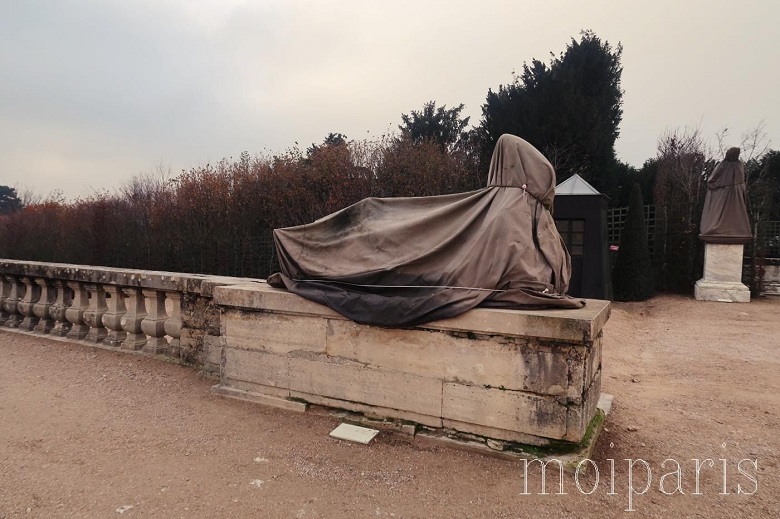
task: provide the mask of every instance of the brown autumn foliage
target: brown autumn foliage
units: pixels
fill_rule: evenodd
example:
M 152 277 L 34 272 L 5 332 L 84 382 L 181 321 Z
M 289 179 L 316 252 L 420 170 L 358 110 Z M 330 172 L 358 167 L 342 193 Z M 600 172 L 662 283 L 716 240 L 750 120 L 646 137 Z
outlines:
M 0 217 L 0 257 L 15 259 L 250 277 L 266 277 L 274 268 L 271 229 L 308 223 L 370 196 L 425 196 L 472 190 L 484 186 L 486 172 L 477 171 L 475 158 L 463 150 L 448 151 L 432 142 L 413 143 L 406 138 L 383 137 L 375 140 L 328 143 L 310 148 L 306 155 L 295 147 L 277 155 L 252 157 L 246 152 L 237 159 L 228 159 L 194 168 L 171 179 L 146 174 L 138 176 L 112 193 L 99 193 L 72 201 L 53 199 L 29 204 L 20 211 Z

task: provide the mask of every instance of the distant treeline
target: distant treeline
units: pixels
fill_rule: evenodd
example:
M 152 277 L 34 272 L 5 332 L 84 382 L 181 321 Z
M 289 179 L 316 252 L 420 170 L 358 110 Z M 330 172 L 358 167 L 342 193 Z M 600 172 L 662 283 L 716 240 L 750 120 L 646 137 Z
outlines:
M 369 196 L 421 196 L 472 190 L 484 186 L 485 178 L 454 152 L 446 151 L 433 142 L 412 143 L 409 139 L 385 139 L 358 142 L 332 136 L 323 145 L 311 147 L 306 155 L 294 149 L 280 155 L 252 158 L 246 153 L 236 160 L 227 159 L 190 170 L 172 179 L 165 179 L 163 175 L 142 174 L 114 193 L 104 193 L 73 201 L 46 200 L 10 211 L 0 217 L 0 257 L 55 262 L 265 278 L 272 266 L 271 229 L 310 222 Z
M 265 277 L 274 269 L 271 229 L 308 223 L 369 196 L 429 196 L 484 188 L 487 175 L 478 155 L 458 147 L 449 149 L 428 138 L 416 142 L 407 135 L 362 141 L 347 141 L 340 135 L 332 134 L 320 145 L 310 147 L 305 153 L 293 148 L 282 154 L 265 157 L 251 157 L 247 154 L 198 167 L 170 179 L 161 173 L 140 175 L 114 193 L 102 193 L 71 201 L 52 199 L 27 204 L 7 203 L 0 212 L 0 257 L 17 259 L 249 277 Z M 642 169 L 625 174 L 621 181 L 629 188 L 635 181 L 642 185 L 646 202 L 656 205 L 656 215 L 663 215 L 664 232 L 657 231 L 654 262 L 659 272 L 659 289 L 685 292 L 700 275 L 698 228 L 705 189 L 701 176 L 716 163 L 702 152 L 699 138 L 681 132 L 659 140 L 659 156 L 649 160 Z M 780 152 L 770 151 L 748 163 L 753 221 L 780 219 Z M 619 196 L 612 202 L 619 202 L 624 188 L 616 185 Z

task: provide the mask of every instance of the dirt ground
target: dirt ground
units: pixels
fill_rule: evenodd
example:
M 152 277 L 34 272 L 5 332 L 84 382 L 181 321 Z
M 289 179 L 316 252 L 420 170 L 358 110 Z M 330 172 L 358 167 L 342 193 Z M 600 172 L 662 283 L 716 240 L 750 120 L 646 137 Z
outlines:
M 189 368 L 146 358 L 0 330 L 0 517 L 127 517 L 131 518 L 314 517 L 586 517 L 780 517 L 780 298 L 757 300 L 749 304 L 702 303 L 678 296 L 661 296 L 644 303 L 616 304 L 605 330 L 603 391 L 615 395 L 615 405 L 594 453 L 587 476 L 564 476 L 564 494 L 560 496 L 556 467 L 548 467 L 546 495 L 540 495 L 541 473 L 536 465 L 527 471 L 528 493 L 524 492 L 523 463 L 414 443 L 402 437 L 384 434 L 368 447 L 328 438 L 338 421 L 329 416 L 303 415 L 212 396 L 208 390 L 214 382 Z M 696 496 L 696 460 L 700 460 L 699 492 Z M 650 488 L 640 496 L 650 475 Z

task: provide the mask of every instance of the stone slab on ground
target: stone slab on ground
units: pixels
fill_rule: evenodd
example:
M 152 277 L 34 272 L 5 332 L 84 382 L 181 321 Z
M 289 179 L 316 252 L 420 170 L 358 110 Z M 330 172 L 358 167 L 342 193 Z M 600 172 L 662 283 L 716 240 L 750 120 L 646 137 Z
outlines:
M 332 431 L 331 431 L 329 435 L 334 438 L 367 445 L 374 439 L 379 432 L 379 430 L 358 426 L 346 423 L 342 423 Z

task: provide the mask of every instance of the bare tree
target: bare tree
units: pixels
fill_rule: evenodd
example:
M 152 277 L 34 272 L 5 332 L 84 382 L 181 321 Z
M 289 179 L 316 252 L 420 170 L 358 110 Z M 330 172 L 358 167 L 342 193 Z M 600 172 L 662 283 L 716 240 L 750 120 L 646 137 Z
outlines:
M 23 207 L 40 204 L 44 199 L 42 194 L 27 186 L 23 184 L 17 183 L 14 187 L 18 197 L 21 202 Z
M 769 148 L 771 142 L 766 131 L 766 121 L 762 119 L 755 127 L 742 134 L 740 143 L 741 155 L 741 159 L 747 162 L 754 160 L 759 160 L 765 155 Z M 726 144 L 726 139 L 728 138 L 730 130 L 727 126 L 716 132 L 716 137 L 719 157 L 725 156 L 726 151 L 730 146 Z
M 684 291 L 697 279 L 700 267 L 698 259 L 701 246 L 697 239 L 700 216 L 707 185 L 701 180 L 713 166 L 710 147 L 699 126 L 668 130 L 659 138 L 657 151 L 658 169 L 655 188 L 656 222 L 655 266 L 658 270 L 661 286 L 671 290 Z
M 556 172 L 561 171 L 571 170 L 572 174 L 576 173 L 580 174 L 584 172 L 584 167 L 578 167 L 574 168 L 574 159 L 576 151 L 572 145 L 559 144 L 557 141 L 546 144 L 543 148 L 543 153 L 550 162 Z
M 659 165 L 659 173 L 670 185 L 666 187 L 682 194 L 687 202 L 696 202 L 703 194 L 700 178 L 707 172 L 707 168 L 712 166 L 711 147 L 703 137 L 700 127 L 685 127 L 666 132 L 660 137 L 657 148 Z

